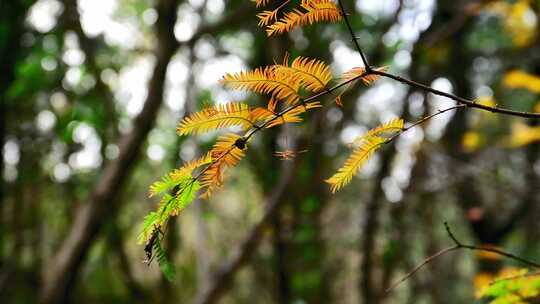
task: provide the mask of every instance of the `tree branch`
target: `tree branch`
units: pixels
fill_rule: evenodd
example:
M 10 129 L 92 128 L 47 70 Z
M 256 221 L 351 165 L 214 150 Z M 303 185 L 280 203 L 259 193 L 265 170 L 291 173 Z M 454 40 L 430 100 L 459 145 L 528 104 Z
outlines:
M 392 79 L 413 87 L 427 91 L 431 93 L 451 99 L 461 104 L 464 104 L 470 107 L 495 113 L 528 118 L 540 119 L 540 113 L 525 112 L 489 106 L 477 103 L 475 101 L 471 100 L 438 90 L 426 85 L 380 70 L 374 69 L 370 66 L 355 36 L 351 25 L 348 19 L 348 15 L 342 3 L 342 0 L 338 0 L 341 11 L 343 17 L 356 48 L 362 59 L 367 75 L 378 75 Z
M 494 248 L 488 247 L 471 245 L 465 244 L 458 240 L 453 233 L 450 228 L 447 222 L 444 223 L 445 228 L 450 239 L 454 242 L 454 246 L 448 247 L 430 256 L 425 259 L 402 277 L 390 286 L 386 291 L 386 294 L 390 292 L 417 272 L 423 267 L 439 257 L 447 254 L 453 251 L 461 249 L 466 249 L 476 251 L 493 253 L 498 255 L 504 257 L 520 262 L 528 266 L 540 269 L 540 263 L 536 262 L 526 259 L 505 251 Z
M 436 95 L 448 98 L 453 100 L 461 104 L 467 105 L 469 107 L 491 112 L 496 113 L 527 118 L 540 119 L 540 113 L 536 113 L 512 110 L 503 108 L 493 107 L 477 103 L 474 101 L 445 92 L 437 90 L 433 88 L 423 84 L 402 77 L 397 75 L 392 74 L 382 71 L 373 69 L 369 74 L 379 75 L 385 77 L 390 78 L 410 86 L 427 91 Z
M 358 40 L 355 35 L 351 25 L 348 19 L 348 15 L 345 10 L 343 5 L 342 0 L 338 0 L 338 1 L 341 11 L 343 17 L 347 26 L 349 32 L 357 50 L 361 57 L 364 65 L 367 72 L 371 72 L 372 70 L 371 66 L 368 63 L 367 59 L 358 42 Z

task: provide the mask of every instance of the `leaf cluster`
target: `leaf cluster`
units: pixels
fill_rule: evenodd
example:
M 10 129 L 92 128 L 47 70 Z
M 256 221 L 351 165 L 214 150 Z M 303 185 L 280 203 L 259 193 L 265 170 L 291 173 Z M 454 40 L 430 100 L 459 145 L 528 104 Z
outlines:
M 152 243 L 155 238 L 155 232 L 161 229 L 171 216 L 175 216 L 192 202 L 196 197 L 207 198 L 223 185 L 226 171 L 236 166 L 244 157 L 252 136 L 263 130 L 285 124 L 303 122 L 303 113 L 322 106 L 318 99 L 341 87 L 347 88 L 354 82 L 360 80 L 369 85 L 379 77 L 369 73 L 360 67 L 354 68 L 336 79 L 338 83 L 331 87 L 334 78 L 328 64 L 318 59 L 300 56 L 291 60 L 287 54 L 282 62 L 246 71 L 225 74 L 219 82 L 226 88 L 242 90 L 264 95 L 268 98 L 266 105 L 253 107 L 243 102 L 232 102 L 210 106 L 187 116 L 178 124 L 177 132 L 180 136 L 197 135 L 218 130 L 234 128 L 239 129 L 243 134 L 228 131 L 219 137 L 209 152 L 199 159 L 185 163 L 182 167 L 172 171 L 150 186 L 150 196 L 161 196 L 157 210 L 149 213 L 144 220 L 142 230 L 139 236 L 139 243 L 145 243 L 155 249 L 157 258 L 165 273 L 172 269 L 166 260 L 157 238 L 156 245 Z M 300 6 L 280 16 L 280 10 L 290 2 L 285 0 L 277 9 L 259 14 L 260 26 L 265 26 L 268 35 L 285 33 L 296 27 L 325 21 L 334 22 L 342 18 L 340 11 L 333 1 L 325 0 L 302 0 Z M 400 132 L 403 128 L 403 120 L 396 119 L 371 130 L 352 144 L 356 147 L 349 158 L 336 174 L 327 180 L 333 193 L 346 185 L 375 151 L 389 139 L 384 136 L 390 133 Z M 285 160 L 297 155 L 292 151 L 286 151 L 280 156 Z M 255 0 L 257 7 L 269 5 L 271 0 Z M 339 96 L 335 102 L 341 103 Z
M 480 292 L 480 297 L 490 299 L 490 304 L 514 304 L 529 303 L 529 300 L 538 298 L 540 294 L 540 275 L 537 273 L 531 273 L 526 269 L 517 269 L 512 268 L 508 269 L 503 269 L 499 275 L 495 279 L 492 283 L 484 287 Z

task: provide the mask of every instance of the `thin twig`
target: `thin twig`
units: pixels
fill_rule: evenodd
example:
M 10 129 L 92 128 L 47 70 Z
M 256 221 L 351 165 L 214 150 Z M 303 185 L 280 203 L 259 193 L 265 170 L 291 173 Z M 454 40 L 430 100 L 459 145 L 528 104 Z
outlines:
M 535 262 L 518 256 L 498 249 L 489 247 L 470 245 L 464 244 L 457 240 L 457 239 L 452 232 L 447 222 L 444 223 L 444 224 L 448 234 L 455 243 L 457 245 L 462 248 L 471 250 L 489 252 L 515 260 L 532 267 L 540 269 L 540 263 Z
M 348 15 L 345 10 L 341 0 L 338 0 L 338 1 L 341 11 L 343 17 L 347 26 L 348 30 L 355 45 L 357 50 L 359 53 L 362 59 L 364 65 L 367 72 L 371 72 L 372 70 L 371 66 L 368 63 L 367 59 L 358 42 L 358 40 L 355 35 L 351 25 L 348 19 Z
M 440 109 L 436 112 L 427 116 L 408 126 L 403 128 L 403 131 L 406 131 L 429 120 L 434 117 L 442 114 L 448 111 L 454 110 L 455 109 L 459 109 L 465 107 L 467 107 L 467 105 L 463 104 L 459 104 L 455 106 L 454 106 L 444 109 Z
M 489 247 L 471 245 L 465 244 L 458 240 L 453 233 L 450 228 L 447 222 L 443 222 L 448 235 L 452 240 L 454 242 L 454 246 L 448 247 L 425 259 L 402 277 L 390 286 L 385 292 L 388 293 L 412 276 L 424 266 L 432 262 L 433 260 L 450 252 L 461 249 L 466 249 L 476 251 L 493 253 L 522 263 L 529 266 L 540 269 L 540 263 L 535 262 L 518 256 L 501 250 Z
M 457 101 L 458 103 L 467 105 L 472 108 L 480 109 L 494 113 L 516 116 L 520 117 L 540 119 L 540 113 L 525 112 L 489 106 L 477 103 L 475 101 L 471 100 L 438 90 L 426 85 L 381 70 L 374 69 L 369 65 L 366 57 L 356 38 L 351 25 L 348 19 L 348 15 L 342 3 L 342 0 L 338 0 L 342 15 L 356 48 L 362 59 L 366 71 L 368 75 L 377 75 L 393 79 L 407 85 L 427 91 L 437 95 L 442 96 Z
M 527 118 L 531 118 L 540 119 L 540 113 L 536 113 L 520 111 L 488 106 L 483 104 L 478 103 L 472 100 L 468 99 L 445 92 L 437 90 L 429 86 L 404 78 L 400 76 L 385 72 L 380 70 L 372 69 L 368 74 L 373 74 L 393 79 L 407 85 L 427 91 L 436 95 L 445 97 L 454 100 L 459 103 L 467 105 L 469 107 L 496 113 Z
M 454 106 L 443 109 L 440 109 L 436 112 L 426 116 L 413 123 L 408 126 L 401 129 L 401 131 L 388 138 L 384 143 L 385 144 L 392 142 L 394 140 L 405 132 L 413 128 L 426 122 L 434 117 L 442 114 L 449 111 L 468 107 L 468 105 L 463 104 L 459 104 Z
M 385 141 L 389 143 L 404 132 L 433 118 L 434 117 L 450 110 L 468 107 L 487 111 L 502 114 L 527 118 L 532 118 L 536 119 L 540 118 L 540 113 L 525 112 L 489 106 L 477 103 L 474 101 L 435 89 L 429 86 L 404 78 L 400 76 L 391 74 L 381 70 L 372 69 L 369 65 L 360 46 L 348 19 L 348 15 L 344 8 L 341 0 L 338 0 L 341 12 L 356 48 L 361 57 L 368 75 L 377 75 L 389 78 L 400 82 L 415 88 L 421 89 L 428 92 L 454 100 L 459 104 L 457 105 L 434 113 L 423 118 L 409 126 L 404 128 L 397 134 Z M 428 264 L 435 259 L 448 253 L 460 249 L 467 249 L 477 251 L 489 252 L 518 261 L 525 264 L 536 268 L 540 268 L 540 264 L 501 250 L 493 248 L 463 244 L 458 240 L 452 232 L 446 221 L 444 224 L 448 234 L 455 244 L 455 245 L 444 249 L 427 258 L 397 281 L 390 286 L 385 292 L 388 293 L 412 276 L 424 266 Z
M 458 245 L 453 245 L 455 246 L 448 247 L 428 257 L 398 280 L 390 285 L 391 286 L 386 289 L 385 293 L 388 293 L 394 289 L 399 285 L 408 279 L 412 276 L 424 266 L 428 264 L 435 259 L 452 251 L 456 250 L 460 248 Z

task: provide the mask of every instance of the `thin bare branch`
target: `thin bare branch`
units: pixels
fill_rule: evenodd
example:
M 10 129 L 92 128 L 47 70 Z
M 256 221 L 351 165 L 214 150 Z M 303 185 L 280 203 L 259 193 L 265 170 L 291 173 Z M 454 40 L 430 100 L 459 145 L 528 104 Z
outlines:
M 461 248 L 457 245 L 453 245 L 455 246 L 448 247 L 430 256 L 425 259 L 402 277 L 398 280 L 396 282 L 392 283 L 388 289 L 386 289 L 385 293 L 389 293 L 399 285 L 404 282 L 412 276 L 423 267 L 431 262 L 435 259 L 448 253 L 458 249 Z
M 410 86 L 427 91 L 436 95 L 442 96 L 456 101 L 460 104 L 464 104 L 470 107 L 495 113 L 496 113 L 521 117 L 539 119 L 540 117 L 540 113 L 525 112 L 489 106 L 477 103 L 475 101 L 471 100 L 438 90 L 426 85 L 380 70 L 373 69 L 368 63 L 367 59 L 355 36 L 353 29 L 348 19 L 348 15 L 343 6 L 342 0 L 338 0 L 338 1 L 343 17 L 356 48 L 361 57 L 367 73 L 369 75 L 377 75 L 393 79 Z
M 378 70 L 372 70 L 368 74 L 373 74 L 393 79 L 400 82 L 413 87 L 424 90 L 433 94 L 451 99 L 461 104 L 464 104 L 471 108 L 474 108 L 490 112 L 526 118 L 540 119 L 540 113 L 534 113 L 530 112 L 518 111 L 503 108 L 493 107 L 478 103 L 472 100 L 457 96 L 450 93 L 440 91 L 428 86 L 402 77 L 397 75 Z
M 476 251 L 493 253 L 498 255 L 504 257 L 520 262 L 526 265 L 531 267 L 540 269 L 540 263 L 520 257 L 511 253 L 501 250 L 494 248 L 482 246 L 478 246 L 465 244 L 458 240 L 452 231 L 450 227 L 446 221 L 444 225 L 448 235 L 455 245 L 444 249 L 425 259 L 402 277 L 390 286 L 386 291 L 386 293 L 389 293 L 412 276 L 424 266 L 430 263 L 434 260 L 439 257 L 460 249 L 466 249 Z
M 436 112 L 426 116 L 413 123 L 406 127 L 405 127 L 399 132 L 394 135 L 388 139 L 385 143 L 389 143 L 396 139 L 398 137 L 405 132 L 411 129 L 428 121 L 436 116 L 437 116 L 452 110 L 457 110 L 468 107 L 468 105 L 463 104 L 459 104 L 454 106 L 443 109 L 440 109 Z
M 342 0 L 338 0 L 338 1 L 341 11 L 343 17 L 347 26 L 349 32 L 357 50 L 361 57 L 364 65 L 367 72 L 371 72 L 372 70 L 371 66 L 368 63 L 367 59 L 358 42 L 358 40 L 355 35 L 351 25 L 348 19 L 348 15 L 343 5 Z

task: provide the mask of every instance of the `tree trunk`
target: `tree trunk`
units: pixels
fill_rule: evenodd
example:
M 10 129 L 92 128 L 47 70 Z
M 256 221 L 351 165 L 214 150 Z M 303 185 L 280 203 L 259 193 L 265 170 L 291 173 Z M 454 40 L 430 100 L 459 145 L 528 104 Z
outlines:
M 80 207 L 70 228 L 67 236 L 45 271 L 40 298 L 40 303 L 54 303 L 68 301 L 70 292 L 74 284 L 79 271 L 93 240 L 97 235 L 103 223 L 113 214 L 118 206 L 116 199 L 137 159 L 141 147 L 155 120 L 163 98 L 163 90 L 168 63 L 176 51 L 177 45 L 173 31 L 176 20 L 176 1 L 170 0 L 161 0 L 157 8 L 159 17 L 156 27 L 158 42 L 156 53 L 157 61 L 149 84 L 148 95 L 141 113 L 135 118 L 133 130 L 121 140 L 119 145 L 120 151 L 118 158 L 106 166 L 100 179 L 86 202 Z

